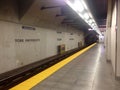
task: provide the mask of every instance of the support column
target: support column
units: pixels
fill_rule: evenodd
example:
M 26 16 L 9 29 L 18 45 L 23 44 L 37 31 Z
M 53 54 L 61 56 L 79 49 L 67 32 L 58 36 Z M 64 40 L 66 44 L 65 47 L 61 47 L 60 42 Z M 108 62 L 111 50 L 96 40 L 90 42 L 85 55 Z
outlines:
M 105 44 L 106 48 L 106 55 L 107 61 L 111 62 L 111 27 L 112 13 L 112 0 L 108 0 L 108 12 L 107 17 L 106 30 L 106 37 L 105 41 L 106 40 L 105 42 L 106 46 Z
M 116 54 L 117 52 L 116 59 L 117 57 L 116 64 L 116 76 L 120 81 L 120 0 L 116 0 L 118 1 L 117 4 L 117 44 L 116 42 L 117 46 L 116 51 L 117 49 Z

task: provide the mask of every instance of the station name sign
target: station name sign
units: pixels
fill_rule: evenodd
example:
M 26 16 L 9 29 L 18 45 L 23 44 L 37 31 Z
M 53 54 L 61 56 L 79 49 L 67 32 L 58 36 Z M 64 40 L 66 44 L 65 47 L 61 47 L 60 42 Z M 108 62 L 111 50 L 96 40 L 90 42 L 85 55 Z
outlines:
M 41 40 L 39 39 L 15 39 L 15 42 L 39 42 Z

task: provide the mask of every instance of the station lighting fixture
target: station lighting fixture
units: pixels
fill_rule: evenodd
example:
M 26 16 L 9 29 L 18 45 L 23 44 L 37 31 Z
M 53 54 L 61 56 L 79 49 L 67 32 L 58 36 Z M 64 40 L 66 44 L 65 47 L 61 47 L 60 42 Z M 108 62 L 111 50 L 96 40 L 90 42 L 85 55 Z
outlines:
M 87 30 L 91 31 L 94 30 L 90 28 Z
M 89 25 L 92 29 L 93 30 L 94 30 L 99 34 L 101 35 L 101 33 L 96 23 L 96 22 L 93 17 L 88 7 L 87 6 L 86 2 L 84 1 L 86 0 L 65 0 L 65 1 L 77 14 Z

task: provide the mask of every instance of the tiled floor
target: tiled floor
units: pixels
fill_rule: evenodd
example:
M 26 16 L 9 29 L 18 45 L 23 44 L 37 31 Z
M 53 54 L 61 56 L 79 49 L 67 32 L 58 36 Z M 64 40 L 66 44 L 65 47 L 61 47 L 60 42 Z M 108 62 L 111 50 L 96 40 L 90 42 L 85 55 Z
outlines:
M 104 49 L 102 44 L 98 44 L 91 49 L 74 60 L 52 75 L 42 82 L 36 86 L 31 89 L 34 90 L 120 90 L 120 82 L 115 80 L 114 77 L 112 69 L 111 63 L 106 62 L 105 58 L 105 54 Z

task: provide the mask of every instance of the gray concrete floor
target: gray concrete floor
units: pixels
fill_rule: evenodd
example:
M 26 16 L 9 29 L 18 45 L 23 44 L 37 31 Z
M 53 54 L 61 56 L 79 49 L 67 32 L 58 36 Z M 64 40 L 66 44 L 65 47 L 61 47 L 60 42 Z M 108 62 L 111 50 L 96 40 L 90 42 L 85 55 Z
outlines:
M 102 44 L 99 44 L 95 46 L 88 51 L 83 54 L 65 66 L 49 77 L 45 80 L 39 84 L 32 88 L 32 90 L 120 90 L 120 82 L 115 80 L 112 69 L 111 63 L 106 62 L 105 56 L 105 52 Z

